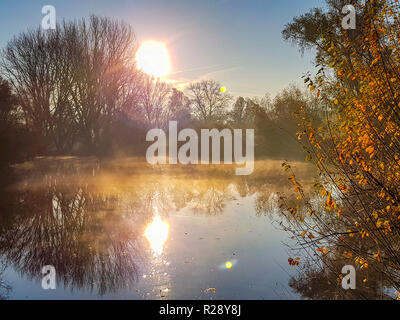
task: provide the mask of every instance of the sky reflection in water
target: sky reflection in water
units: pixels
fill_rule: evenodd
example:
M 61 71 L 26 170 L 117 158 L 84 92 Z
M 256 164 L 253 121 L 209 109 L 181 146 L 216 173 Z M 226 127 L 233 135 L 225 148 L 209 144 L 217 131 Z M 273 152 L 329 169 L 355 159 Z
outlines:
M 287 247 L 281 242 L 289 242 L 288 235 L 274 227 L 271 223 L 279 212 L 276 203 L 276 193 L 287 189 L 287 179 L 281 171 L 279 161 L 265 161 L 256 165 L 256 173 L 249 177 L 234 176 L 234 168 L 174 167 L 168 169 L 150 168 L 137 161 L 128 159 L 102 163 L 92 160 L 65 159 L 51 160 L 42 159 L 17 169 L 24 173 L 22 179 L 0 193 L 0 260 L 5 269 L 0 275 L 0 281 L 8 283 L 12 289 L 7 293 L 9 299 L 93 299 L 277 299 L 298 298 L 287 285 L 290 275 L 296 272 L 287 265 Z M 49 264 L 54 265 L 57 272 L 57 289 L 44 291 L 41 287 L 41 267 Z M 311 177 L 310 172 L 304 164 L 297 164 L 303 177 Z

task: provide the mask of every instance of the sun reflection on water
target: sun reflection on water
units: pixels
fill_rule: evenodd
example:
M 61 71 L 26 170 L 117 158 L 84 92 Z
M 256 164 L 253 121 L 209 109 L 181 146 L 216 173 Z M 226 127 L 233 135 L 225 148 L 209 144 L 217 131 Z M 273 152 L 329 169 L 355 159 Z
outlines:
M 162 253 L 165 241 L 167 240 L 169 230 L 169 226 L 167 222 L 162 221 L 160 216 L 158 214 L 154 219 L 148 226 L 145 231 L 145 236 L 149 242 L 153 252 L 159 255 Z

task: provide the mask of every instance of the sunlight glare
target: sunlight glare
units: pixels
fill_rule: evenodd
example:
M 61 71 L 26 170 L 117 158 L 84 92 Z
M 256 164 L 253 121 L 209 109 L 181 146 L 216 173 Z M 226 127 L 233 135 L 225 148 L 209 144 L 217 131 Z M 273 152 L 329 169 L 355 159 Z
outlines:
M 148 225 L 145 232 L 145 236 L 148 240 L 153 251 L 158 255 L 162 254 L 164 244 L 168 236 L 169 226 L 167 223 L 162 221 L 160 216 L 156 216 L 151 224 Z
M 163 77 L 169 74 L 171 70 L 170 57 L 166 46 L 164 43 L 153 41 L 147 41 L 142 43 L 136 54 L 136 60 L 138 68 L 147 74 L 154 77 L 158 78 Z

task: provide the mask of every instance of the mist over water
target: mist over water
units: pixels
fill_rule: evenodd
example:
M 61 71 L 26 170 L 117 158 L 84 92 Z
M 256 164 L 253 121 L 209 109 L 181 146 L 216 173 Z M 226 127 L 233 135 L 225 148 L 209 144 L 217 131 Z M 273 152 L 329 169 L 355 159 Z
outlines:
M 273 224 L 278 220 L 277 195 L 288 188 L 287 178 L 281 169 L 281 162 L 276 160 L 257 161 L 253 175 L 244 177 L 234 176 L 234 166 L 149 166 L 143 159 L 127 158 L 105 161 L 67 157 L 63 158 L 42 158 L 13 167 L 18 178 L 0 193 L 0 261 L 4 267 L 0 282 L 9 285 L 0 292 L 5 298 L 16 299 L 116 298 L 130 299 L 291 299 L 300 297 L 287 285 L 295 270 L 287 264 L 288 254 L 285 243 L 291 243 L 288 235 Z M 45 265 L 53 265 L 57 273 L 57 290 L 43 290 L 41 286 L 41 268 Z M 298 173 L 305 178 L 312 177 L 312 169 L 305 164 L 297 163 Z

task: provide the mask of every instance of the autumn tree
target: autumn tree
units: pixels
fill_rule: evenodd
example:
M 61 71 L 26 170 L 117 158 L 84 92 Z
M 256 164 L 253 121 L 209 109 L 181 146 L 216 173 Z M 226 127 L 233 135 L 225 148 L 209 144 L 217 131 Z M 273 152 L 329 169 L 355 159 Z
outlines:
M 298 218 L 297 235 L 300 243 L 306 247 L 315 249 L 320 256 L 329 256 L 339 242 L 358 267 L 379 271 L 392 288 L 400 288 L 400 140 L 400 130 L 399 69 L 400 65 L 399 34 L 400 9 L 397 1 L 382 0 L 372 1 L 351 1 L 357 12 L 357 30 L 345 30 L 341 28 L 341 1 L 329 1 L 327 11 L 314 10 L 290 23 L 284 31 L 284 37 L 297 43 L 304 49 L 309 47 L 317 50 L 316 63 L 319 69 L 317 75 L 307 77 L 305 81 L 310 89 L 325 105 L 325 122 L 319 127 L 313 126 L 306 111 L 301 109 L 298 137 L 308 148 L 308 159 L 314 162 L 320 170 L 320 177 L 315 183 L 316 192 L 323 201 L 320 206 L 316 206 L 311 194 L 306 193 L 293 174 L 289 177 L 302 204 L 285 204 L 288 214 Z M 330 259 L 324 259 L 324 266 L 329 267 Z M 285 164 L 287 171 L 292 170 Z

